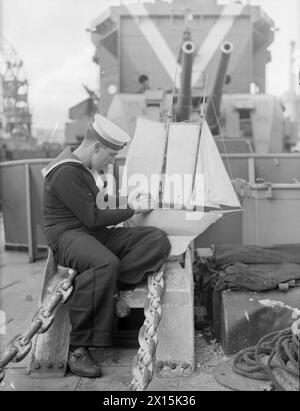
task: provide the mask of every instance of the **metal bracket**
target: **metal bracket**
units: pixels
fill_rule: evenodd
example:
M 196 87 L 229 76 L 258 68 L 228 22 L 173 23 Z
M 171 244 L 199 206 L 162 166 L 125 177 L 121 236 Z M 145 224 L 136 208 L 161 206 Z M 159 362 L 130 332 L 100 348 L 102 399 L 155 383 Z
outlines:
M 37 373 L 40 378 L 42 376 L 47 377 L 63 377 L 66 373 L 67 363 L 66 363 L 62 361 L 53 362 L 47 361 L 35 361 L 31 363 L 30 368 L 28 372 L 28 374 L 34 374 L 35 376 Z
M 270 183 L 266 182 L 265 185 L 267 190 L 265 196 L 265 198 L 270 200 L 274 199 L 274 194 L 273 190 L 272 183 Z

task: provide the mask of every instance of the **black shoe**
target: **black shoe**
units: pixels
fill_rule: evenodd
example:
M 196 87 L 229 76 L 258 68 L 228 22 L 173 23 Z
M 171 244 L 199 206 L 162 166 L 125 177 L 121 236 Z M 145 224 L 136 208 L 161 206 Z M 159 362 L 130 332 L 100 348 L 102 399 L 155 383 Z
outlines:
M 78 347 L 74 352 L 69 352 L 68 359 L 68 365 L 72 373 L 79 376 L 83 377 L 94 378 L 101 377 L 102 374 L 101 369 L 93 360 L 90 355 L 89 350 L 85 347 Z

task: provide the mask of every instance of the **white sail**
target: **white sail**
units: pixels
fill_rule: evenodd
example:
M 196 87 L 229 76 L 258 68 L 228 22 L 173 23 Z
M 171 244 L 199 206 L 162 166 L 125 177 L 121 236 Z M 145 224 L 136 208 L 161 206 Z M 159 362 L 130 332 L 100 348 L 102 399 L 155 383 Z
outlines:
M 196 163 L 196 153 L 198 149 L 199 133 L 199 124 L 179 123 L 172 123 L 169 129 L 165 176 L 163 195 L 163 204 L 175 204 L 181 206 L 190 201 L 192 193 L 193 179 Z
M 148 177 L 155 173 L 161 174 L 164 155 L 165 141 L 165 125 L 160 122 L 148 120 L 144 118 L 138 117 L 135 134 L 127 153 L 126 164 L 128 168 L 128 174 L 143 173 Z
M 219 208 L 220 205 L 236 208 L 240 208 L 241 206 L 225 167 L 222 159 L 220 155 L 213 137 L 206 121 L 203 121 L 201 136 L 196 174 L 204 175 L 204 188 L 205 194 L 204 205 L 207 207 Z M 194 200 L 196 197 L 196 192 L 194 192 Z
M 162 123 L 149 120 L 139 117 L 137 120 L 137 124 L 135 134 L 128 150 L 125 164 L 127 181 L 122 184 L 127 184 L 128 196 L 134 190 L 134 186 L 130 182 L 134 183 L 134 180 L 130 181 L 130 178 L 142 176 L 145 181 L 145 187 L 155 200 L 158 199 L 159 189 L 159 185 L 155 188 L 152 180 L 154 175 L 160 175 L 163 167 L 165 144 L 165 125 Z

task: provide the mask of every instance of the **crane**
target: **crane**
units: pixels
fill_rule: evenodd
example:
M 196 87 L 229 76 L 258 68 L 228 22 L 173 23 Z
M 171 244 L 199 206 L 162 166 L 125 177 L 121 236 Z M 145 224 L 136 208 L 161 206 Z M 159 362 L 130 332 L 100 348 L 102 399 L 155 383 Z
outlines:
M 31 129 L 32 117 L 30 111 L 28 99 L 28 83 L 22 60 L 14 48 L 4 37 L 0 36 L 0 137 L 5 138 L 12 138 L 27 142 L 31 136 Z

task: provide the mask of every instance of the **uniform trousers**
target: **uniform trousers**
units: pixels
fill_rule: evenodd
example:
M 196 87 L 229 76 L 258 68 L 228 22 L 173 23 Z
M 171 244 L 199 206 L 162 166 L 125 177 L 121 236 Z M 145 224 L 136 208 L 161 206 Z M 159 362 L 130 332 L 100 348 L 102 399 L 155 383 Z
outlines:
M 57 261 L 61 265 L 75 269 L 79 275 L 75 278 L 74 290 L 68 304 L 71 326 L 70 345 L 77 347 L 101 347 L 110 346 L 113 342 L 113 337 L 115 310 L 115 297 L 116 289 L 141 282 L 149 275 L 159 270 L 170 253 L 170 243 L 165 233 L 160 229 L 153 227 L 121 227 L 119 228 L 107 228 L 96 231 L 89 231 L 85 229 L 71 230 L 65 232 L 60 238 L 54 254 Z

